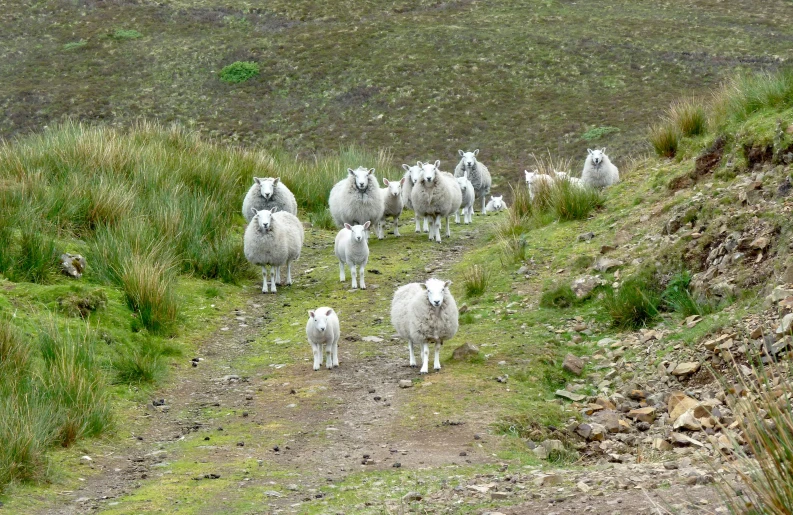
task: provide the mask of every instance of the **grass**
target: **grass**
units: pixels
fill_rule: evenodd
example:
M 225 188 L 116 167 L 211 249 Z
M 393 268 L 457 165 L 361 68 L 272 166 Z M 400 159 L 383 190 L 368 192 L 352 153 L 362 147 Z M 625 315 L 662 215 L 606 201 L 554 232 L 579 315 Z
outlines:
M 686 272 L 682 272 L 672 277 L 661 295 L 662 304 L 665 309 L 678 313 L 685 317 L 696 315 L 701 316 L 712 313 L 715 309 L 713 303 L 696 298 L 689 289 L 692 277 L 690 273 Z
M 616 127 L 610 127 L 594 127 L 588 130 L 582 134 L 581 138 L 587 141 L 593 141 L 602 138 L 607 135 L 620 132 L 620 129 Z
M 490 281 L 490 270 L 485 266 L 476 264 L 469 268 L 464 277 L 463 285 L 464 284 L 465 295 L 470 298 L 480 296 L 486 292 Z
M 543 292 L 539 303 L 541 307 L 561 309 L 569 308 L 579 301 L 570 286 L 565 284 L 549 288 L 544 291 Z
M 787 69 L 777 73 L 741 74 L 733 78 L 719 91 L 715 95 L 711 106 L 713 122 L 716 127 L 723 128 L 730 124 L 739 124 L 744 122 L 752 115 L 762 110 L 780 111 L 793 105 L 793 70 Z
M 691 137 L 701 135 L 707 133 L 707 117 L 705 109 L 702 103 L 692 99 L 679 102 L 672 105 L 669 112 L 669 116 L 670 120 L 684 137 Z
M 259 65 L 254 62 L 244 62 L 238 61 L 224 67 L 219 74 L 219 78 L 223 81 L 232 84 L 238 84 L 258 76 L 260 72 Z
M 681 134 L 678 128 L 668 121 L 655 125 L 650 129 L 649 140 L 657 155 L 662 157 L 669 158 L 674 158 L 680 146 Z
M 143 36 L 139 31 L 132 29 L 117 29 L 109 36 L 113 39 L 119 41 L 132 40 L 140 38 Z
M 604 304 L 614 326 L 623 329 L 629 329 L 634 330 L 646 326 L 658 316 L 661 299 L 658 282 L 655 272 L 651 270 L 644 270 L 624 280 L 618 289 L 609 289 L 604 299 Z

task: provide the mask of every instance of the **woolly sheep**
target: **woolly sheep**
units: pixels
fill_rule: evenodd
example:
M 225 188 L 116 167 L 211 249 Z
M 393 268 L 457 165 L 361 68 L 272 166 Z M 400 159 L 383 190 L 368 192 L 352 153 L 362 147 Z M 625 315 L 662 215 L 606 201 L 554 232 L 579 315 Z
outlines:
M 393 297 L 391 307 L 391 322 L 400 337 L 408 341 L 410 361 L 410 367 L 416 367 L 414 346 L 421 345 L 422 361 L 421 374 L 428 373 L 429 342 L 435 342 L 434 370 L 438 371 L 441 367 L 439 356 L 440 348 L 445 341 L 454 337 L 458 329 L 458 309 L 454 298 L 448 288 L 451 282 L 432 278 L 423 283 L 411 283 L 398 288 Z
M 605 153 L 606 148 L 601 149 L 588 149 L 588 153 L 581 176 L 581 180 L 584 185 L 594 188 L 601 189 L 619 182 L 619 172 L 617 167 L 613 164 Z
M 275 207 L 270 210 L 258 210 L 251 208 L 253 216 L 246 229 L 244 236 L 244 252 L 246 259 L 253 264 L 262 267 L 263 284 L 262 293 L 268 293 L 267 267 L 270 267 L 271 287 L 271 292 L 276 294 L 276 281 L 280 281 L 280 267 L 285 264 L 287 268 L 287 284 L 292 285 L 291 270 L 291 264 L 300 257 L 301 248 L 304 240 L 304 230 L 300 221 L 292 214 L 284 211 L 280 211 Z
M 349 267 L 352 278 L 352 289 L 358 289 L 357 277 L 356 269 L 360 267 L 360 289 L 366 289 L 364 278 L 365 268 L 368 261 L 369 251 L 367 237 L 367 231 L 370 225 L 370 220 L 364 224 L 352 226 L 346 223 L 336 236 L 334 250 L 339 262 L 340 278 L 340 282 L 345 282 L 345 264 Z
M 252 209 L 261 210 L 271 209 L 276 206 L 280 211 L 284 211 L 296 216 L 297 214 L 297 204 L 294 196 L 287 186 L 282 183 L 279 178 L 262 178 L 254 177 L 254 183 L 248 191 L 244 199 L 242 209 L 242 213 L 248 223 L 254 216 Z
M 491 198 L 488 202 L 486 206 L 486 212 L 498 212 L 507 209 L 507 205 L 503 200 L 503 195 L 501 196 L 491 196 Z
M 414 210 L 411 199 L 411 195 L 413 187 L 421 179 L 421 167 L 417 165 L 411 166 L 404 164 L 402 166 L 405 171 L 404 178 L 406 179 L 402 189 L 403 205 L 409 209 Z M 420 217 L 415 214 L 415 232 L 421 232 Z M 427 219 L 425 217 L 423 225 L 423 232 L 429 232 Z
M 360 167 L 355 170 L 348 168 L 348 177 L 337 183 L 330 192 L 329 203 L 330 211 L 336 225 L 341 228 L 345 224 L 360 225 L 367 221 L 377 221 L 382 218 L 384 209 L 382 195 L 376 179 L 373 174 L 375 170 Z
M 474 210 L 473 206 L 475 198 L 475 194 L 473 186 L 466 176 L 456 178 L 457 183 L 460 188 L 462 197 L 461 208 L 460 212 L 455 212 L 455 223 L 460 223 L 460 216 L 462 213 L 464 223 L 468 224 L 472 223 L 472 218 Z
M 385 235 L 385 222 L 386 217 L 393 217 L 394 221 L 394 236 L 400 237 L 398 226 L 399 226 L 399 218 L 403 210 L 403 206 L 402 187 L 406 181 L 404 177 L 399 181 L 393 181 L 383 178 L 383 182 L 386 187 L 381 189 L 381 195 L 383 199 L 384 209 L 383 216 L 378 223 L 377 231 L 379 239 L 383 239 Z
M 550 175 L 542 174 L 535 170 L 531 173 L 524 169 L 525 176 L 525 180 L 529 193 L 531 199 L 533 200 L 540 188 L 548 188 L 552 187 L 554 180 Z
M 485 199 L 490 191 L 492 180 L 488 168 L 482 163 L 477 160 L 479 149 L 477 149 L 472 152 L 466 152 L 458 149 L 458 153 L 461 158 L 454 171 L 454 177 L 460 177 L 465 176 L 466 171 L 468 178 L 471 182 L 477 195 L 481 198 L 482 214 L 486 214 L 485 206 Z
M 462 195 L 454 177 L 450 174 L 439 170 L 440 160 L 433 163 L 418 163 L 422 169 L 421 180 L 415 184 L 411 194 L 411 198 L 416 216 L 430 217 L 429 232 L 429 239 L 441 242 L 440 230 L 442 223 L 442 218 L 446 217 L 447 227 L 446 236 L 450 237 L 450 218 L 460 207 L 462 200 Z
M 320 307 L 315 310 L 309 312 L 309 318 L 306 325 L 306 333 L 308 340 L 311 345 L 314 359 L 313 370 L 316 371 L 320 369 L 323 359 L 323 354 L 326 355 L 326 368 L 331 369 L 339 366 L 338 353 L 338 343 L 340 336 L 340 329 L 339 320 L 337 315 L 331 307 Z
M 555 175 L 556 181 L 567 181 L 572 185 L 578 187 L 583 187 L 583 184 L 580 178 L 571 176 L 564 172 L 558 172 L 554 171 Z

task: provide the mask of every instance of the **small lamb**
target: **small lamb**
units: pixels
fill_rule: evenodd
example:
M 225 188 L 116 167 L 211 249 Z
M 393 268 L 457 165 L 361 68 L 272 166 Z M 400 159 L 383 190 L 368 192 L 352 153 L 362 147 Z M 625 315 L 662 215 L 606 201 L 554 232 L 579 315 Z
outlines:
M 617 167 L 613 164 L 605 153 L 606 148 L 600 149 L 588 149 L 588 153 L 581 176 L 581 180 L 584 185 L 594 188 L 601 189 L 619 182 L 619 172 Z
M 421 345 L 422 361 L 421 374 L 428 374 L 429 342 L 435 342 L 434 370 L 439 371 L 441 367 L 439 355 L 442 344 L 456 335 L 458 328 L 458 309 L 454 298 L 449 290 L 450 281 L 443 281 L 432 278 L 423 283 L 410 283 L 399 288 L 394 294 L 391 305 L 391 318 L 392 324 L 400 337 L 407 340 L 409 345 L 410 367 L 416 367 L 414 346 Z
M 553 186 L 554 180 L 550 175 L 540 173 L 536 170 L 529 172 L 524 169 L 526 185 L 529 191 L 530 198 L 533 200 L 540 189 L 548 189 Z
M 461 211 L 455 213 L 455 223 L 460 224 L 460 215 L 463 214 L 464 223 L 468 224 L 472 223 L 472 218 L 474 211 L 473 205 L 475 198 L 475 192 L 471 183 L 466 176 L 462 177 L 457 177 L 456 180 L 461 191 L 462 196 Z
M 346 224 L 359 225 L 367 221 L 379 221 L 383 216 L 384 207 L 381 192 L 376 179 L 373 174 L 375 170 L 360 167 L 355 170 L 348 168 L 348 177 L 339 182 L 332 188 L 329 198 L 329 206 L 332 217 L 337 227 L 342 227 Z
M 415 184 L 411 194 L 411 198 L 416 216 L 430 217 L 429 239 L 441 242 L 440 232 L 443 218 L 447 220 L 447 228 L 446 235 L 450 238 L 450 217 L 460 209 L 462 199 L 462 195 L 454 177 L 450 174 L 439 170 L 440 161 L 435 161 L 435 164 L 418 162 L 422 169 L 422 176 L 420 181 Z
M 284 211 L 279 211 L 276 206 L 271 209 L 258 211 L 251 207 L 253 216 L 244 233 L 244 253 L 247 260 L 253 264 L 262 267 L 263 284 L 262 293 L 268 293 L 267 267 L 270 267 L 271 281 L 271 292 L 276 294 L 276 281 L 280 281 L 280 266 L 287 265 L 287 284 L 292 285 L 291 270 L 291 263 L 299 258 L 304 238 L 304 230 L 301 222 L 293 215 Z
M 560 172 L 554 171 L 555 175 L 556 182 L 563 181 L 567 181 L 572 185 L 578 187 L 583 187 L 583 184 L 580 178 L 571 176 L 564 172 Z
M 503 200 L 503 195 L 501 196 L 491 196 L 491 198 L 488 202 L 486 206 L 486 212 L 498 212 L 507 209 L 507 205 Z
M 338 351 L 338 343 L 340 336 L 340 329 L 339 320 L 337 315 L 331 307 L 321 307 L 309 312 L 309 318 L 306 325 L 306 333 L 308 340 L 311 345 L 314 359 L 313 370 L 316 371 L 320 369 L 323 359 L 323 354 L 326 355 L 326 368 L 331 369 L 339 366 Z
M 455 178 L 465 176 L 466 173 L 482 203 L 482 215 L 486 214 L 485 198 L 489 194 L 492 182 L 491 176 L 487 167 L 482 163 L 477 160 L 479 149 L 477 149 L 472 152 L 465 152 L 462 150 L 457 150 L 461 160 L 456 167 L 454 173 Z
M 415 232 L 419 233 L 421 230 L 420 217 L 416 215 L 412 203 L 411 196 L 412 190 L 415 185 L 421 178 L 421 167 L 417 165 L 411 166 L 404 164 L 402 166 L 405 171 L 404 178 L 406 180 L 402 189 L 403 203 L 405 207 L 414 211 L 416 229 L 415 227 Z M 423 225 L 423 231 L 428 232 L 429 231 L 427 219 L 425 217 Z
M 336 237 L 334 250 L 339 262 L 340 278 L 340 282 L 345 282 L 345 264 L 349 267 L 352 278 L 352 289 L 357 289 L 358 287 L 356 268 L 360 268 L 360 289 L 366 289 L 364 277 L 365 267 L 368 261 L 369 251 L 367 237 L 367 231 L 370 226 L 370 220 L 364 224 L 352 226 L 349 224 L 345 224 L 344 228 L 340 230 Z
M 290 190 L 280 180 L 280 178 L 262 178 L 254 177 L 254 183 L 248 191 L 244 199 L 242 209 L 242 213 L 248 223 L 254 217 L 252 209 L 261 210 L 267 210 L 277 207 L 280 211 L 284 211 L 296 216 L 297 214 L 297 204 L 294 196 Z
M 394 220 L 394 235 L 399 238 L 399 218 L 403 210 L 403 205 L 402 188 L 405 182 L 405 176 L 399 181 L 393 181 L 383 178 L 383 182 L 387 188 L 381 188 L 381 194 L 383 199 L 384 207 L 383 218 L 379 220 L 377 229 L 378 239 L 383 239 L 385 235 L 385 218 L 391 216 Z

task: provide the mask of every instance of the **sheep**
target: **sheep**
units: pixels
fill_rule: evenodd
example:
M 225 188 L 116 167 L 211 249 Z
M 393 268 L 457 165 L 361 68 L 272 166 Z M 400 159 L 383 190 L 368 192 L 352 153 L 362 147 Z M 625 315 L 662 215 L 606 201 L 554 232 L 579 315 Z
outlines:
M 421 374 L 428 374 L 429 342 L 435 342 L 434 370 L 439 371 L 441 367 L 439 353 L 443 342 L 454 337 L 458 329 L 458 309 L 454 298 L 449 290 L 450 282 L 432 278 L 423 283 L 410 283 L 399 288 L 394 294 L 391 305 L 391 322 L 400 337 L 408 341 L 410 366 L 415 368 L 414 346 L 421 345 L 422 361 Z
M 311 345 L 314 359 L 313 370 L 316 371 L 320 369 L 323 359 L 323 354 L 326 354 L 326 368 L 331 369 L 339 366 L 338 351 L 338 344 L 340 336 L 340 326 L 338 316 L 331 307 L 321 307 L 314 310 L 309 311 L 309 318 L 306 325 L 306 333 L 308 340 Z
M 540 173 L 536 170 L 529 172 L 524 170 L 526 184 L 529 192 L 530 198 L 532 201 L 540 189 L 547 189 L 553 186 L 554 179 L 549 175 Z
M 378 239 L 384 239 L 384 232 L 385 218 L 391 216 L 394 220 L 394 236 L 400 237 L 398 226 L 399 226 L 399 218 L 403 210 L 403 205 L 402 188 L 405 182 L 405 176 L 399 181 L 393 181 L 383 178 L 383 182 L 386 187 L 381 189 L 381 194 L 383 199 L 384 207 L 383 218 L 379 220 L 377 229 L 378 235 Z
M 254 215 L 251 209 L 264 210 L 277 206 L 280 211 L 284 211 L 296 216 L 297 214 L 297 204 L 294 196 L 287 186 L 282 183 L 279 178 L 262 178 L 254 177 L 254 183 L 248 191 L 244 199 L 242 209 L 242 213 L 246 220 L 246 222 L 250 222 Z
M 450 217 L 460 209 L 462 198 L 461 190 L 457 185 L 454 177 L 450 174 L 439 170 L 440 161 L 435 161 L 435 164 L 418 162 L 422 169 L 421 180 L 415 184 L 411 194 L 411 198 L 416 216 L 431 217 L 429 229 L 429 239 L 441 242 L 440 231 L 443 217 L 447 219 L 447 227 L 446 236 L 450 237 Z
M 498 212 L 507 209 L 507 205 L 503 200 L 503 195 L 501 196 L 491 196 L 491 198 L 488 202 L 486 206 L 486 212 Z
M 472 184 L 476 193 L 481 198 L 482 214 L 486 214 L 485 198 L 489 194 L 492 182 L 491 176 L 487 167 L 482 163 L 477 160 L 479 149 L 477 149 L 472 152 L 465 152 L 462 150 L 458 150 L 458 154 L 462 158 L 455 168 L 454 177 L 462 177 L 467 171 L 468 177 Z
M 606 148 L 601 149 L 587 149 L 588 153 L 581 176 L 581 180 L 584 185 L 594 188 L 601 189 L 619 182 L 619 172 L 617 167 L 613 164 L 605 153 Z
M 300 221 L 293 214 L 283 211 L 279 211 L 276 206 L 269 210 L 258 210 L 251 208 L 253 217 L 249 223 L 244 234 L 244 253 L 247 260 L 253 264 L 262 267 L 263 284 L 262 293 L 268 293 L 267 267 L 270 267 L 271 287 L 271 292 L 276 294 L 276 281 L 280 281 L 280 267 L 285 264 L 287 268 L 287 284 L 292 285 L 291 270 L 291 263 L 299 258 L 304 238 L 304 230 Z
M 411 166 L 404 164 L 402 166 L 405 171 L 404 178 L 406 180 L 402 189 L 403 203 L 405 207 L 415 211 L 412 204 L 411 197 L 412 190 L 415 184 L 420 180 L 421 174 L 421 167 L 417 165 Z M 415 223 L 416 225 L 415 232 L 421 232 L 420 217 L 415 214 Z M 425 217 L 423 225 L 423 232 L 429 232 L 427 219 Z
M 474 210 L 473 208 L 475 193 L 472 185 L 466 174 L 466 176 L 455 178 L 460 188 L 462 196 L 461 208 L 461 212 L 455 212 L 455 223 L 460 224 L 460 216 L 462 213 L 464 222 L 466 224 L 472 223 L 472 218 Z
M 555 175 L 555 179 L 558 183 L 558 181 L 567 181 L 572 185 L 580 188 L 584 186 L 580 178 L 571 176 L 564 172 L 560 172 L 554 171 Z
M 381 192 L 376 179 L 373 174 L 375 170 L 360 167 L 355 170 L 348 168 L 348 177 L 339 182 L 332 188 L 329 198 L 329 206 L 332 217 L 337 227 L 342 228 L 344 224 L 361 225 L 367 221 L 379 221 L 383 216 L 384 207 Z
M 347 224 L 340 230 L 335 239 L 334 252 L 339 261 L 340 278 L 340 282 L 345 282 L 345 264 L 349 267 L 352 278 L 352 289 L 358 289 L 356 268 L 360 268 L 360 289 L 366 289 L 364 278 L 365 268 L 368 261 L 369 251 L 366 232 L 371 224 L 369 220 L 365 224 L 352 226 Z

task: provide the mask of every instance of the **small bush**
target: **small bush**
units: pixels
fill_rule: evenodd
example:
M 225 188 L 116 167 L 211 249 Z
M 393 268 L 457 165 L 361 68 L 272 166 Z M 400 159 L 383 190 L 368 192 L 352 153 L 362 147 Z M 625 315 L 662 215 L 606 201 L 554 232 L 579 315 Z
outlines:
M 480 265 L 473 265 L 464 273 L 464 286 L 466 297 L 473 297 L 482 295 L 487 289 L 490 279 L 490 273 L 488 268 Z
M 673 158 L 676 154 L 680 145 L 681 134 L 677 128 L 671 123 L 667 122 L 652 127 L 650 131 L 649 139 L 657 155 L 668 158 Z
M 136 30 L 128 29 L 116 29 L 110 36 L 112 39 L 120 41 L 127 40 L 132 40 L 140 38 L 143 36 L 141 33 Z
M 701 135 L 707 133 L 707 118 L 704 106 L 700 103 L 693 100 L 687 100 L 676 103 L 672 106 L 670 110 L 669 118 L 679 130 L 682 135 L 688 137 Z
M 219 77 L 222 81 L 233 84 L 241 83 L 259 75 L 260 72 L 258 64 L 254 62 L 246 62 L 238 61 L 224 67 L 219 73 Z
M 549 289 L 547 289 L 542 293 L 540 301 L 540 306 L 546 308 L 555 308 L 559 309 L 568 308 L 579 302 L 575 294 L 572 290 L 569 285 L 560 285 Z
M 598 139 L 606 135 L 618 132 L 620 132 L 620 129 L 616 127 L 605 126 L 603 127 L 595 127 L 586 131 L 581 137 L 586 141 L 590 141 Z
M 654 271 L 645 270 L 623 281 L 622 285 L 616 290 L 609 290 L 604 299 L 605 306 L 616 327 L 628 329 L 637 329 L 647 325 L 658 316 L 661 297 Z

